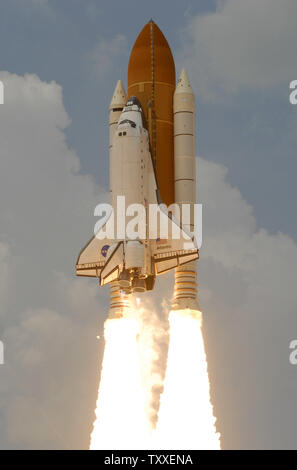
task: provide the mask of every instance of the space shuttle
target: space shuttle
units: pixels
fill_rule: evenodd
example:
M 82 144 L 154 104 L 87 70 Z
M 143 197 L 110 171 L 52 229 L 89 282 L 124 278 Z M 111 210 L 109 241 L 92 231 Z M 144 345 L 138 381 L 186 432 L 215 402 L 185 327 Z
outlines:
M 182 204 L 194 205 L 196 188 L 195 145 L 195 122 L 194 95 L 186 71 L 182 70 L 178 83 L 175 82 L 175 66 L 171 51 L 163 34 L 152 19 L 143 29 L 137 39 L 131 52 L 128 69 L 128 98 L 122 82 L 118 81 L 111 101 L 109 122 L 110 132 L 110 212 L 99 229 L 79 254 L 76 265 L 76 275 L 98 278 L 100 286 L 111 284 L 111 308 L 115 317 L 120 316 L 129 294 L 153 290 L 156 276 L 175 268 L 175 287 L 173 308 L 198 308 L 197 297 L 196 261 L 199 257 L 199 251 L 193 233 L 193 210 L 188 223 L 182 224 Z M 141 209 L 135 220 L 135 208 Z M 125 205 L 124 212 L 120 206 L 123 200 Z M 151 217 L 152 211 L 156 217 Z

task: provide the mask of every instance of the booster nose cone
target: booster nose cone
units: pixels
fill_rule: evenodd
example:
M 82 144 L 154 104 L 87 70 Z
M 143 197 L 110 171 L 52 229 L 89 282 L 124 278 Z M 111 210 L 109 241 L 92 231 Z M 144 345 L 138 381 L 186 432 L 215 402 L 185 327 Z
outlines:
M 195 113 L 195 99 L 192 87 L 191 86 L 189 78 L 185 69 L 182 69 L 174 94 L 174 100 L 173 109 L 175 116 L 175 123 L 178 117 L 176 113 L 182 112 L 186 112 Z M 175 133 L 182 134 L 181 129 L 175 128 Z M 194 132 L 193 129 L 190 133 Z
M 173 95 L 175 87 L 175 67 L 171 50 L 165 37 L 157 25 L 152 20 L 144 26 L 137 39 L 130 54 L 128 70 L 128 96 L 135 95 L 140 101 L 148 127 L 152 157 L 155 165 L 157 180 L 163 202 L 168 205 L 174 203 L 174 166 L 173 143 Z
M 119 79 L 114 90 L 111 101 L 109 107 L 109 111 L 110 111 L 109 115 L 110 137 L 110 147 L 111 149 L 113 137 L 119 118 L 124 107 L 127 99 L 124 87 L 122 81 Z
M 175 93 L 186 93 L 193 94 L 193 89 L 192 89 L 188 75 L 185 69 L 182 69 L 180 76 L 178 80 L 176 88 Z
M 110 103 L 109 109 L 111 110 L 117 108 L 123 107 L 125 104 L 127 99 L 125 91 L 123 84 L 121 80 L 118 80 Z

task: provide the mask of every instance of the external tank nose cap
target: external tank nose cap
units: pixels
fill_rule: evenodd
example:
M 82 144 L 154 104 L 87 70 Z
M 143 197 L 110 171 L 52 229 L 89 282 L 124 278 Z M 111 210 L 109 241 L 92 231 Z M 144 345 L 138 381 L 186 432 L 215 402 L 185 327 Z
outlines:
M 175 66 L 171 50 L 164 35 L 154 21 L 150 20 L 144 27 L 138 36 L 135 42 L 130 55 L 128 69 L 128 90 L 132 85 L 148 82 L 153 73 L 155 81 L 168 83 L 175 87 Z

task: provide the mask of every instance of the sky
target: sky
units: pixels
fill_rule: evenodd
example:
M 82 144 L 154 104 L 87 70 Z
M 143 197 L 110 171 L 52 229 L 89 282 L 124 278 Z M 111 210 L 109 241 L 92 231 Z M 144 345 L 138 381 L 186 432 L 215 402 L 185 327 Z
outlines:
M 186 66 L 196 97 L 198 176 L 198 201 L 203 204 L 203 244 L 198 267 L 200 299 L 204 314 L 204 332 L 214 408 L 224 448 L 296 448 L 297 412 L 297 369 L 289 363 L 289 344 L 297 335 L 297 254 L 296 181 L 297 107 L 289 103 L 290 82 L 297 79 L 296 25 L 297 7 L 295 0 L 254 0 L 196 1 L 106 2 L 91 0 L 1 0 L 0 5 L 0 76 L 5 88 L 5 102 L 0 108 L 0 337 L 5 347 L 5 364 L 0 366 L 0 448 L 87 448 L 93 419 L 103 347 L 99 339 L 108 310 L 108 288 L 99 289 L 95 280 L 75 279 L 74 266 L 78 252 L 91 236 L 94 224 L 93 208 L 108 195 L 108 107 L 117 79 L 126 81 L 129 52 L 143 25 L 152 17 L 165 34 L 175 58 L 177 73 Z M 158 281 L 170 300 L 171 276 Z M 161 289 L 151 298 L 157 305 Z

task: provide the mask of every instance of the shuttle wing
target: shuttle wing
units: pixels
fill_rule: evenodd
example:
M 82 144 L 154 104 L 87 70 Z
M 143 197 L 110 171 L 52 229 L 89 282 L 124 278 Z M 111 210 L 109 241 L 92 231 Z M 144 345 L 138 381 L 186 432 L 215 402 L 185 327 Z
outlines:
M 155 268 L 155 274 L 158 275 L 166 272 L 174 268 L 192 261 L 196 261 L 199 257 L 198 248 L 193 250 L 175 250 L 157 254 L 153 257 Z
M 188 233 L 183 228 L 179 226 L 177 222 L 169 218 L 169 231 L 171 227 L 171 233 L 174 233 L 177 238 L 179 230 L 180 234 L 178 239 L 166 238 L 163 239 L 159 237 L 151 242 L 152 255 L 155 268 L 155 274 L 161 274 L 171 269 L 199 258 L 199 252 L 194 239 L 190 237 Z M 173 224 L 175 228 L 172 228 Z
M 76 265 L 76 276 L 95 277 L 100 277 L 101 271 L 106 263 L 107 259 L 107 252 L 113 241 L 106 238 L 101 240 L 94 235 L 84 248 L 83 248 L 79 254 Z

